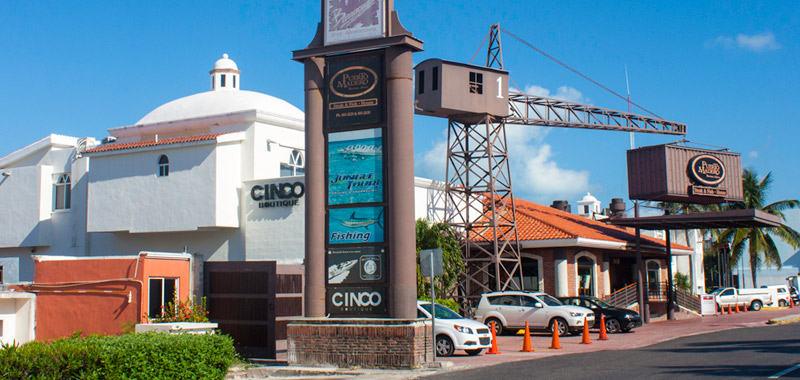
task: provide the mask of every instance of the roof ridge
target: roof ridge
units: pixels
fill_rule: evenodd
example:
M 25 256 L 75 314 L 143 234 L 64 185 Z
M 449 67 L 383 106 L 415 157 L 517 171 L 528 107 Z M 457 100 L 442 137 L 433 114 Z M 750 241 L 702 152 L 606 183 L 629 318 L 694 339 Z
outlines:
M 184 136 L 166 138 L 157 140 L 137 141 L 116 143 L 101 145 L 83 152 L 84 153 L 91 153 L 113 151 L 132 149 L 155 146 L 176 144 L 188 142 L 211 140 L 223 135 L 236 132 L 219 132 L 207 134 Z

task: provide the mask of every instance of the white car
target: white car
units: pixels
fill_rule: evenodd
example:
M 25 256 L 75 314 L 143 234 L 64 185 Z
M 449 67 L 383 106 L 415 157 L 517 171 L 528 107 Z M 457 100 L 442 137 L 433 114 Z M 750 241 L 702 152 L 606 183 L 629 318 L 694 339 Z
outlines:
M 759 288 L 765 289 L 769 292 L 771 301 L 770 306 L 775 306 L 784 307 L 789 306 L 791 296 L 790 291 L 787 285 L 764 285 Z
M 483 324 L 463 317 L 446 307 L 438 303 L 434 305 L 436 310 L 435 319 L 435 345 L 437 356 L 451 356 L 457 350 L 464 350 L 467 354 L 471 356 L 480 354 L 484 348 L 491 348 L 491 335 L 488 327 Z M 418 318 L 431 319 L 431 303 L 428 301 L 417 301 Z
M 577 334 L 582 331 L 585 319 L 588 326 L 593 326 L 595 318 L 593 311 L 584 307 L 564 305 L 561 301 L 543 292 L 503 291 L 482 294 L 479 304 L 475 311 L 475 319 L 490 326 L 493 321 L 497 335 L 505 330 L 518 330 L 524 328 L 527 321 L 531 330 L 548 332 L 553 330 L 554 326 L 560 336 L 570 333 Z

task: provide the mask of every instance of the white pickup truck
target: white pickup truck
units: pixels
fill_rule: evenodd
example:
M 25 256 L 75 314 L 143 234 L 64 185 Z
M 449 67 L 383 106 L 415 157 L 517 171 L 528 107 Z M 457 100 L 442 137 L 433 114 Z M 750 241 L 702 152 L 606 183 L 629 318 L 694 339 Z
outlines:
M 772 303 L 770 293 L 765 289 L 738 289 L 730 287 L 716 289 L 710 294 L 715 296 L 715 299 L 717 304 L 720 309 L 739 306 L 742 307 L 747 307 L 751 310 L 755 311 L 759 311 L 763 305 Z

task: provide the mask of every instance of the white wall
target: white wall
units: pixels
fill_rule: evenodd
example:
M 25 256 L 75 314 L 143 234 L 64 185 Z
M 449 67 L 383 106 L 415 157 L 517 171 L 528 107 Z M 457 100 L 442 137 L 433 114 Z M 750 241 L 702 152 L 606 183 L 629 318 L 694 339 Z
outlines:
M 53 167 L 48 165 L 1 169 L 11 176 L 0 176 L 0 220 L 4 221 L 3 230 L 0 234 L 0 247 L 37 246 L 44 246 L 49 245 L 51 240 L 50 225 L 53 198 L 52 193 L 52 181 Z
M 187 146 L 171 145 L 152 150 L 137 150 L 130 153 L 92 156 L 89 180 L 88 221 L 88 232 L 130 231 L 135 232 L 191 231 L 206 227 L 238 227 L 237 209 L 225 211 L 235 216 L 222 215 L 217 219 L 218 194 L 225 186 L 232 187 L 232 196 L 236 197 L 235 186 L 227 182 L 217 183 L 218 169 L 238 171 L 238 168 L 217 168 L 217 144 L 213 139 L 210 143 Z M 169 157 L 169 176 L 158 177 L 158 160 L 163 153 Z M 226 147 L 225 160 L 231 161 Z
M 0 293 L 0 319 L 2 322 L 2 334 L 0 334 L 0 342 L 10 344 L 15 342 L 19 344 L 25 343 L 35 339 L 34 321 L 35 309 L 35 295 L 31 293 L 15 292 L 9 292 L 5 291 Z

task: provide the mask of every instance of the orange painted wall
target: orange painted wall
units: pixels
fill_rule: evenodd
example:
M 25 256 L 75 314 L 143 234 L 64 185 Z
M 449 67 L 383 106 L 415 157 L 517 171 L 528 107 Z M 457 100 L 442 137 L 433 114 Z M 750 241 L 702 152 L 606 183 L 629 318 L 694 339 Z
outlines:
M 34 282 L 25 290 L 36 291 L 36 340 L 53 339 L 69 335 L 79 330 L 85 335 L 94 334 L 118 334 L 122 332 L 123 325 L 143 322 L 147 303 L 146 279 L 150 276 L 167 277 L 178 277 L 182 296 L 188 295 L 188 285 L 190 281 L 189 260 L 176 260 L 154 259 L 143 256 L 139 258 L 109 258 L 45 261 L 36 262 L 34 268 Z M 59 283 L 72 283 L 78 285 L 53 287 Z

